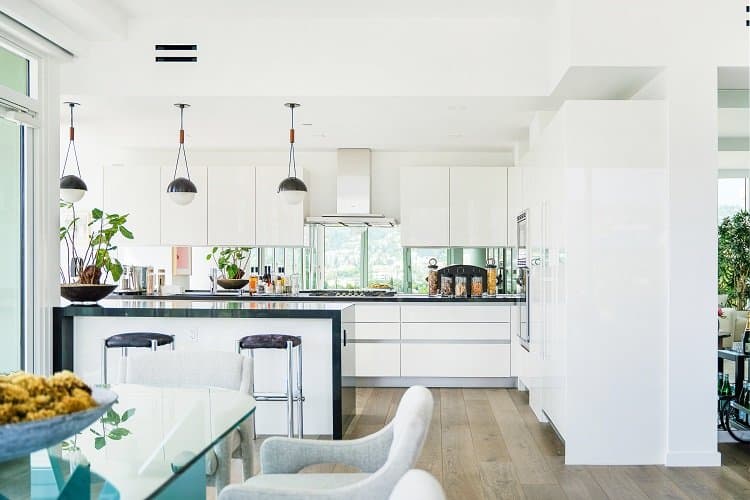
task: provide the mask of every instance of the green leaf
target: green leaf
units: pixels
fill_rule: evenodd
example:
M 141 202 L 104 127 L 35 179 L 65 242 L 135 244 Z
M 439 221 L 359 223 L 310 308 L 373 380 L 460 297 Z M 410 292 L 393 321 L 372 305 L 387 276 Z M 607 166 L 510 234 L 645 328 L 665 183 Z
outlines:
M 123 273 L 123 268 L 119 261 L 115 261 L 109 265 L 108 269 L 112 275 L 112 277 L 115 282 L 119 281 L 119 280 Z
M 119 415 L 115 411 L 110 408 L 102 419 L 103 422 L 106 423 L 113 425 L 118 425 L 121 421 L 121 419 Z
M 103 215 L 103 211 L 101 209 L 95 208 L 91 211 L 92 218 L 97 221 L 101 219 Z
M 115 440 L 119 440 L 126 436 L 130 434 L 130 430 L 120 427 L 113 429 L 108 433 L 108 437 Z
M 121 417 L 121 422 L 125 422 L 126 421 L 135 414 L 135 408 L 130 408 L 123 413 Z
M 96 450 L 98 450 L 102 448 L 106 445 L 106 441 L 105 437 L 96 437 L 94 441 L 94 445 Z

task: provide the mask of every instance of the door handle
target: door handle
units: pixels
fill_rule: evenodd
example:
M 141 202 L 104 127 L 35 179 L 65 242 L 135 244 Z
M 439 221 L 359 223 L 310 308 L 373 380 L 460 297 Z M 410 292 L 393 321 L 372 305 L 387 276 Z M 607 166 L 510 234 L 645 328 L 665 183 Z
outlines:
M 347 344 L 347 331 L 345 328 L 343 331 L 343 346 L 346 346 Z

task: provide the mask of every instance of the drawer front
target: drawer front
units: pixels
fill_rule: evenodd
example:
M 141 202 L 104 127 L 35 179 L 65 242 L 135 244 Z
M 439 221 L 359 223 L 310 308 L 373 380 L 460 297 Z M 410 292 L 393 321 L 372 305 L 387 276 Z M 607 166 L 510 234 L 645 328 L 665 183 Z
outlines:
M 342 328 L 346 330 L 347 341 L 354 340 L 398 340 L 401 336 L 401 327 L 400 323 L 343 323 Z
M 400 345 L 395 343 L 391 344 L 381 343 L 359 343 L 357 344 L 352 344 L 354 351 L 354 367 L 353 371 L 355 376 L 364 377 L 396 377 L 400 376 Z
M 355 322 L 359 323 L 362 322 L 388 323 L 389 322 L 396 323 L 400 322 L 400 306 L 397 304 L 355 304 L 354 309 Z
M 401 306 L 401 314 L 402 322 L 407 323 L 415 322 L 420 323 L 467 323 L 472 322 L 487 323 L 491 322 L 504 323 L 510 322 L 510 309 L 509 305 L 463 304 L 432 304 L 430 305 L 407 305 Z
M 510 377 L 510 344 L 424 344 L 401 344 L 402 376 L 414 377 Z
M 402 326 L 402 335 L 404 339 L 418 340 L 510 340 L 511 327 L 510 323 L 404 323 Z

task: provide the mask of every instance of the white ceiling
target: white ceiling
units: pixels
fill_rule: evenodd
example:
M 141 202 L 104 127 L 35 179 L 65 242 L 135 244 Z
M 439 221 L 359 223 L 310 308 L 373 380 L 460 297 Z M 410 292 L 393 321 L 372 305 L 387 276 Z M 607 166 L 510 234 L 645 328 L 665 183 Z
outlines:
M 328 151 L 343 147 L 368 147 L 376 150 L 405 151 L 512 151 L 514 144 L 527 140 L 527 129 L 535 109 L 554 109 L 559 103 L 552 99 L 535 98 L 413 97 L 231 97 L 206 96 L 184 99 L 191 107 L 185 110 L 185 125 L 188 148 L 236 150 L 282 150 L 288 147 L 289 110 L 283 106 L 284 101 L 295 100 L 303 105 L 295 111 L 296 142 L 299 151 Z M 98 143 L 137 148 L 168 148 L 176 145 L 180 111 L 172 105 L 183 99 L 162 97 L 106 97 L 66 96 L 83 104 L 76 111 L 77 139 L 82 140 L 94 134 Z M 63 105 L 61 109 L 61 127 L 67 127 L 68 111 Z

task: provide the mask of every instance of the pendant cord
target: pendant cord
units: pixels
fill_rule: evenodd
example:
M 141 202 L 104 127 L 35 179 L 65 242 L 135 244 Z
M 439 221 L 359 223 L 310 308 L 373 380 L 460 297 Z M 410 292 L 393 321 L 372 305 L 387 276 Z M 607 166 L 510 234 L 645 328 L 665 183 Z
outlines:
M 178 148 L 177 157 L 174 170 L 173 176 L 173 180 L 176 179 L 179 162 L 180 156 L 181 152 L 184 159 L 184 161 L 188 180 L 190 180 L 189 168 L 184 145 L 184 142 L 180 142 Z M 183 131 L 184 129 L 183 125 L 184 121 L 183 118 L 184 111 L 184 107 L 180 107 L 180 130 Z
M 290 140 L 290 149 L 289 158 L 288 173 L 288 177 L 292 177 L 291 173 L 293 167 L 294 173 L 294 177 L 297 178 L 296 171 L 296 160 L 295 155 L 294 142 Z M 291 114 L 291 130 L 294 131 L 294 106 L 290 106 Z
M 82 176 L 77 155 L 77 151 L 74 140 L 75 139 L 71 138 L 66 151 L 66 155 L 62 172 L 60 177 L 63 177 L 65 173 L 67 165 L 69 154 L 72 145 L 77 170 L 79 178 L 82 178 Z M 74 104 L 70 102 L 70 128 L 73 129 L 73 112 Z

